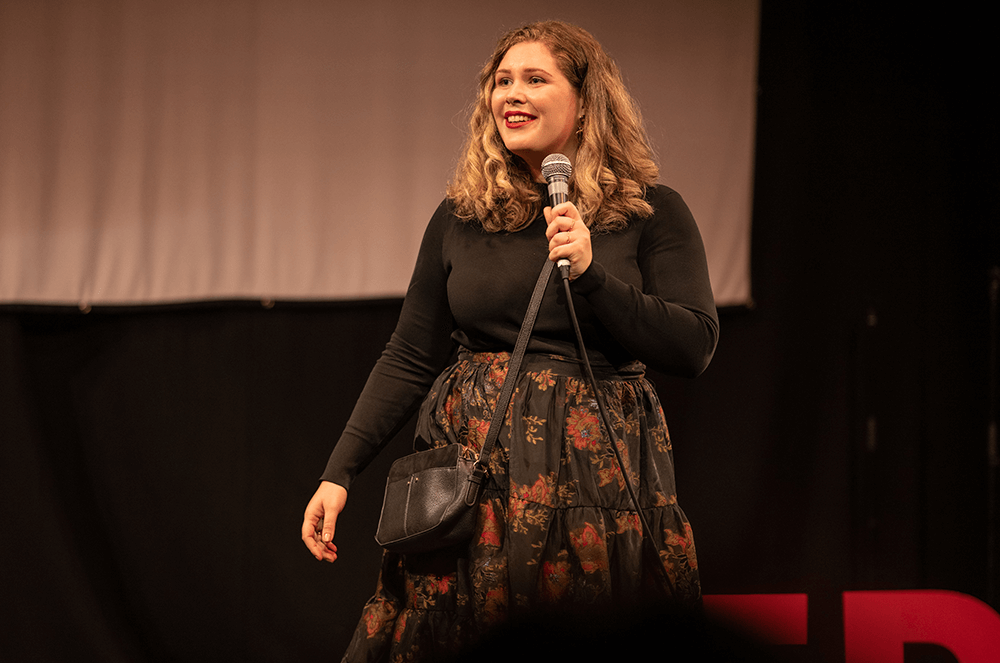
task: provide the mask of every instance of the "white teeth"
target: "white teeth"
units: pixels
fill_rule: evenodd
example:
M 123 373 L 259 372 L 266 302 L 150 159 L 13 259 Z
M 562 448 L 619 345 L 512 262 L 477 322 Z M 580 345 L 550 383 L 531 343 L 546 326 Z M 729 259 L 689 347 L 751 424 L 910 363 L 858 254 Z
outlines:
M 513 115 L 506 118 L 508 122 L 525 122 L 529 121 L 530 117 L 523 115 Z

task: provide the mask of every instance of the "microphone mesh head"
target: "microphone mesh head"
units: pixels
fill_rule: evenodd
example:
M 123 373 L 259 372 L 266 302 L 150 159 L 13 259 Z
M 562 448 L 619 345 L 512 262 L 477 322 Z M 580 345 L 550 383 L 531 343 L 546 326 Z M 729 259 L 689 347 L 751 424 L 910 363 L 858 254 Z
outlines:
M 550 181 L 555 177 L 561 177 L 568 180 L 572 172 L 572 165 L 568 158 L 561 154 L 555 153 L 547 156 L 543 161 L 541 167 L 541 171 L 547 182 Z

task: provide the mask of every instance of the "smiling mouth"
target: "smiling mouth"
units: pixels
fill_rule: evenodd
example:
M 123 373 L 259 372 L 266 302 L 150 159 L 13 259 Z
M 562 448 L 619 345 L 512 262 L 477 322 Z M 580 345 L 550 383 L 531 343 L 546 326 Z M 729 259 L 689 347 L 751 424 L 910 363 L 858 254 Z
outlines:
M 534 116 L 524 114 L 513 113 L 505 115 L 505 123 L 508 128 L 516 128 L 524 125 L 536 119 Z

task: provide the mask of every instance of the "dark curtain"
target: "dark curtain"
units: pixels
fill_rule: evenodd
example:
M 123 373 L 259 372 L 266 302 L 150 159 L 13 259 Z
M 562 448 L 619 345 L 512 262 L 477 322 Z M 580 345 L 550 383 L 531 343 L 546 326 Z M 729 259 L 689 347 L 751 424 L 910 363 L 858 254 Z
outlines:
M 675 445 L 681 503 L 695 526 L 705 593 L 808 592 L 810 599 L 809 641 L 801 660 L 843 661 L 838 594 L 849 589 L 939 588 L 960 591 L 997 605 L 989 545 L 990 524 L 986 432 L 990 411 L 988 275 L 998 256 L 996 91 L 990 77 L 997 55 L 982 18 L 950 8 L 947 16 L 905 16 L 859 3 L 829 5 L 765 0 L 763 6 L 753 244 L 755 307 L 722 313 L 722 339 L 712 367 L 695 382 L 656 376 Z M 5 660 L 184 661 L 338 659 L 378 572 L 379 550 L 372 540 L 386 465 L 408 447 L 407 430 L 359 481 L 340 525 L 341 560 L 331 567 L 314 562 L 297 538 L 301 512 L 370 369 L 393 328 L 399 301 L 314 304 L 223 303 L 121 310 L 10 308 L 0 311 L 0 491 L 4 528 L 0 543 L 4 619 L 0 620 L 0 655 Z
M 4 312 L 0 318 L 3 480 L 0 484 L 6 526 L 2 547 L 6 604 L 15 608 L 2 623 L 2 646 L 24 654 L 27 660 L 292 660 L 342 647 L 377 572 L 379 549 L 371 538 L 378 510 L 379 474 L 384 474 L 388 456 L 361 482 L 343 524 L 342 565 L 327 568 L 311 558 L 298 539 L 301 513 L 365 379 L 395 323 L 399 301 L 290 307 L 230 304 L 83 313 L 36 309 Z

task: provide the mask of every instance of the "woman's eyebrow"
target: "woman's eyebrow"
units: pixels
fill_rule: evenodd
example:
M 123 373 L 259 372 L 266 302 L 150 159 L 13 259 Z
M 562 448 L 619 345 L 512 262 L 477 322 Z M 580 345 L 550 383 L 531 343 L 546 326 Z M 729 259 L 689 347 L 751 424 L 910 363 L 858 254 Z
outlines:
M 548 71 L 542 68 L 534 67 L 528 67 L 523 70 L 524 73 L 542 73 L 548 75 L 549 73 Z M 503 73 L 508 74 L 512 73 L 510 69 L 504 68 L 498 68 L 496 71 L 497 74 Z

